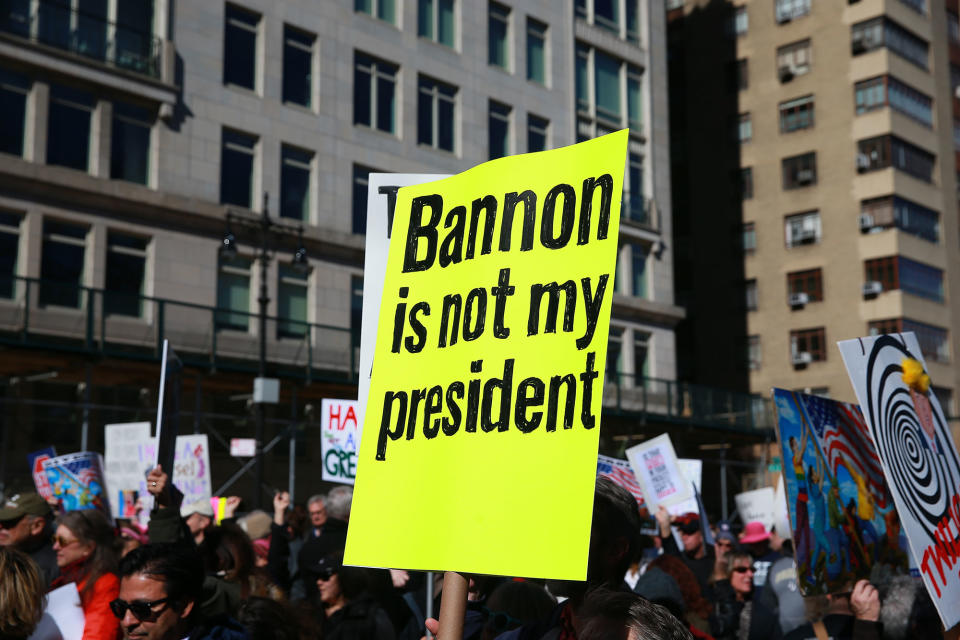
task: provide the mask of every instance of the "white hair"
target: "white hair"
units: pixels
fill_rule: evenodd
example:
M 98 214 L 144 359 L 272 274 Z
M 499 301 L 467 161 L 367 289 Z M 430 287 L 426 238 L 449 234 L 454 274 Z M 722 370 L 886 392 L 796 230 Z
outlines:
M 327 508 L 329 516 L 340 520 L 347 521 L 349 520 L 353 494 L 352 488 L 347 486 L 338 486 L 330 491 L 327 497 Z

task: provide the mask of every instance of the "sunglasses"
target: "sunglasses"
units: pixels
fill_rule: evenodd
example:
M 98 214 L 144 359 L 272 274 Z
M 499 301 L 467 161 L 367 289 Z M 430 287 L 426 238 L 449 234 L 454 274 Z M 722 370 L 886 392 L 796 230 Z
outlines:
M 316 573 L 319 579 L 326 581 L 331 579 L 335 575 L 338 573 L 338 569 L 333 567 L 325 566 L 327 567 L 321 567 Z
M 128 609 L 138 621 L 151 621 L 157 617 L 162 611 L 154 611 L 152 607 L 169 602 L 170 598 L 166 597 L 158 600 L 148 602 L 140 601 L 127 602 L 119 598 L 111 601 L 109 605 L 113 613 L 117 619 L 122 620 L 125 616 Z
M 740 573 L 744 573 L 749 572 L 753 573 L 756 571 L 751 567 L 734 567 L 732 572 Z
M 522 621 L 502 611 L 492 611 L 484 606 L 481 610 L 488 626 L 497 634 L 522 625 Z
M 69 540 L 57 535 L 51 536 L 51 543 L 59 545 L 61 549 L 65 548 L 79 541 L 78 539 Z
M 0 520 L 0 528 L 7 529 L 11 529 L 15 527 L 22 521 L 26 514 L 24 514 L 18 517 L 6 520 Z

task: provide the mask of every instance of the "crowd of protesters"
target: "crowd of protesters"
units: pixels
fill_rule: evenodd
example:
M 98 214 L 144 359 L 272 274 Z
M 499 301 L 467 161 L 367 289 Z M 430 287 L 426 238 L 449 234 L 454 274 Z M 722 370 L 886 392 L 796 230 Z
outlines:
M 417 640 L 436 628 L 436 620 L 425 618 L 428 610 L 438 611 L 442 591 L 440 579 L 428 589 L 426 573 L 344 566 L 343 557 L 352 491 L 346 486 L 310 498 L 305 505 L 293 505 L 287 492 L 275 495 L 272 514 L 257 510 L 240 515 L 241 499 L 228 498 L 223 519 L 217 523 L 209 501 L 179 506 L 167 474 L 158 467 L 146 479 L 155 503 L 145 530 L 132 521 L 111 521 L 97 509 L 60 513 L 35 493 L 12 495 L 0 510 L 0 638 L 43 637 L 45 593 L 74 582 L 85 618 L 82 640 L 116 640 L 121 637 L 148 640 L 261 640 Z M 482 576 L 470 576 L 463 638 L 471 640 L 644 640 L 706 638 L 721 640 L 802 640 L 818 638 L 880 640 L 939 637 L 942 632 L 933 605 L 919 581 L 907 576 L 880 576 L 850 584 L 848 593 L 802 598 L 788 536 L 767 531 L 761 523 L 747 522 L 738 534 L 724 521 L 710 530 L 713 545 L 705 540 L 706 529 L 695 513 L 672 518 L 663 508 L 655 514 L 656 531 L 643 530 L 636 502 L 630 494 L 605 478 L 598 478 L 595 492 L 587 580 L 573 582 Z M 428 591 L 437 598 L 428 608 Z

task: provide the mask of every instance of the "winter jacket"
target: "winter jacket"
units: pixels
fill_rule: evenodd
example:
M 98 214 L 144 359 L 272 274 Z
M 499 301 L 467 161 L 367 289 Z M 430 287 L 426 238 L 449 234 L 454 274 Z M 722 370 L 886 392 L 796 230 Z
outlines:
M 99 577 L 90 591 L 85 594 L 86 580 L 78 582 L 76 586 L 80 595 L 85 621 L 84 631 L 81 640 L 118 640 L 121 636 L 121 629 L 119 620 L 115 617 L 108 604 L 119 596 L 119 579 L 114 573 L 106 573 Z M 70 583 L 72 579 L 62 575 L 52 583 L 51 590 Z

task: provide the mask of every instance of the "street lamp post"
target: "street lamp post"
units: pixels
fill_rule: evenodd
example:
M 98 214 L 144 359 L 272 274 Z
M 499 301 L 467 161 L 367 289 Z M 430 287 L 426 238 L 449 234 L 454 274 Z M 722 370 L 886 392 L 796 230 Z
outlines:
M 299 271 L 305 271 L 310 268 L 302 238 L 303 231 L 302 226 L 294 226 L 271 219 L 268 210 L 269 196 L 265 191 L 260 219 L 256 221 L 227 213 L 227 228 L 220 250 L 221 259 L 230 260 L 237 256 L 236 241 L 231 229 L 231 222 L 258 232 L 260 274 L 258 302 L 258 335 L 259 347 L 258 380 L 265 380 L 267 373 L 267 310 L 270 299 L 267 281 L 268 263 L 270 259 L 269 250 L 269 242 L 272 234 L 297 233 L 299 241 L 298 247 L 292 258 L 292 266 Z M 263 446 L 265 435 L 265 402 L 254 396 L 256 419 L 255 507 L 263 508 L 263 483 L 264 473 Z

